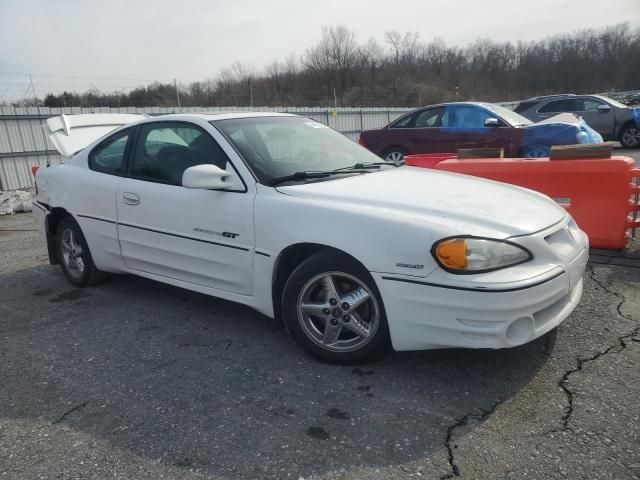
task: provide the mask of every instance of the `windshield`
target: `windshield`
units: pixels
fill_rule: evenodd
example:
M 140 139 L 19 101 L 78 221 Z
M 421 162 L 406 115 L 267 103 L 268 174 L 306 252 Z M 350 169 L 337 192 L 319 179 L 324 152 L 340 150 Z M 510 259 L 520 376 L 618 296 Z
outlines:
M 609 97 L 599 95 L 595 96 L 595 97 L 603 100 L 607 102 L 611 105 L 618 108 L 628 108 L 628 105 L 622 103 Z
M 533 122 L 521 115 L 513 111 L 499 105 L 493 104 L 484 104 L 485 107 L 498 115 L 512 126 L 524 126 L 531 125 Z
M 261 183 L 270 184 L 272 180 L 303 171 L 328 171 L 352 166 L 359 163 L 380 162 L 380 158 L 368 150 L 321 123 L 303 117 L 254 117 L 211 121 L 213 125 L 219 129 L 236 148 Z

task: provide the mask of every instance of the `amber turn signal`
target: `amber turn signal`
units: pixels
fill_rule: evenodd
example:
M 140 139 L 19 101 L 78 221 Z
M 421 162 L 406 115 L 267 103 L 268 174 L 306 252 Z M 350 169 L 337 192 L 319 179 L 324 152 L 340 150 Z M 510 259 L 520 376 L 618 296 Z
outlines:
M 459 238 L 457 239 L 445 240 L 438 244 L 435 252 L 437 257 L 441 264 L 449 268 L 459 270 L 464 270 L 468 268 L 467 247 L 467 240 Z

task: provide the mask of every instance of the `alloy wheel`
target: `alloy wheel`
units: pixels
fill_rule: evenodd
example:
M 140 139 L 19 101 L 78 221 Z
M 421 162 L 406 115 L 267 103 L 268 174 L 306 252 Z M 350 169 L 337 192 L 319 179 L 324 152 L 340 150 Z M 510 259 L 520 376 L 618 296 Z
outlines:
M 70 228 L 66 228 L 62 233 L 62 253 L 64 265 L 68 273 L 74 278 L 78 279 L 83 276 L 85 269 L 85 263 L 83 257 L 83 248 L 77 234 Z
M 404 158 L 404 154 L 402 152 L 398 151 L 390 151 L 385 157 L 385 161 L 396 163 L 402 162 Z
M 367 344 L 374 336 L 380 324 L 380 311 L 376 297 L 366 284 L 354 276 L 346 273 L 333 271 L 320 274 L 310 279 L 301 290 L 297 302 L 298 321 L 303 331 L 311 340 L 322 348 L 336 352 L 348 352 L 358 350 Z
M 625 146 L 630 147 L 637 147 L 640 143 L 640 129 L 634 128 L 629 128 L 624 131 L 622 138 L 622 142 Z

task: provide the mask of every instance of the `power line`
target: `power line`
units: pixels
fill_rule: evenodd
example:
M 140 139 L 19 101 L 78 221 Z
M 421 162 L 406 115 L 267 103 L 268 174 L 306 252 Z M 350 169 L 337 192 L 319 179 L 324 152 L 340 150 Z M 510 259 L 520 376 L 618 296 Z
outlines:
M 79 79 L 100 80 L 98 79 L 107 80 L 115 80 L 138 81 L 150 82 L 161 81 L 156 79 L 127 78 L 123 77 L 112 77 L 90 76 L 61 75 L 43 74 L 31 74 L 34 77 L 62 78 L 74 78 Z M 1 72 L 0 76 L 6 75 L 9 76 L 23 76 L 28 77 L 30 74 L 26 73 L 10 72 Z

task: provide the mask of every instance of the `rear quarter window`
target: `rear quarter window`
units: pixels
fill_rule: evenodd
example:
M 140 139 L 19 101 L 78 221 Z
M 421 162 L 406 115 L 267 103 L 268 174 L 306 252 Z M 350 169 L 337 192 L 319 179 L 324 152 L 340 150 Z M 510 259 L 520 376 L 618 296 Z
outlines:
M 126 167 L 124 163 L 131 132 L 131 130 L 126 130 L 116 134 L 105 140 L 93 149 L 89 156 L 89 165 L 90 169 L 100 172 L 116 175 L 122 175 Z

